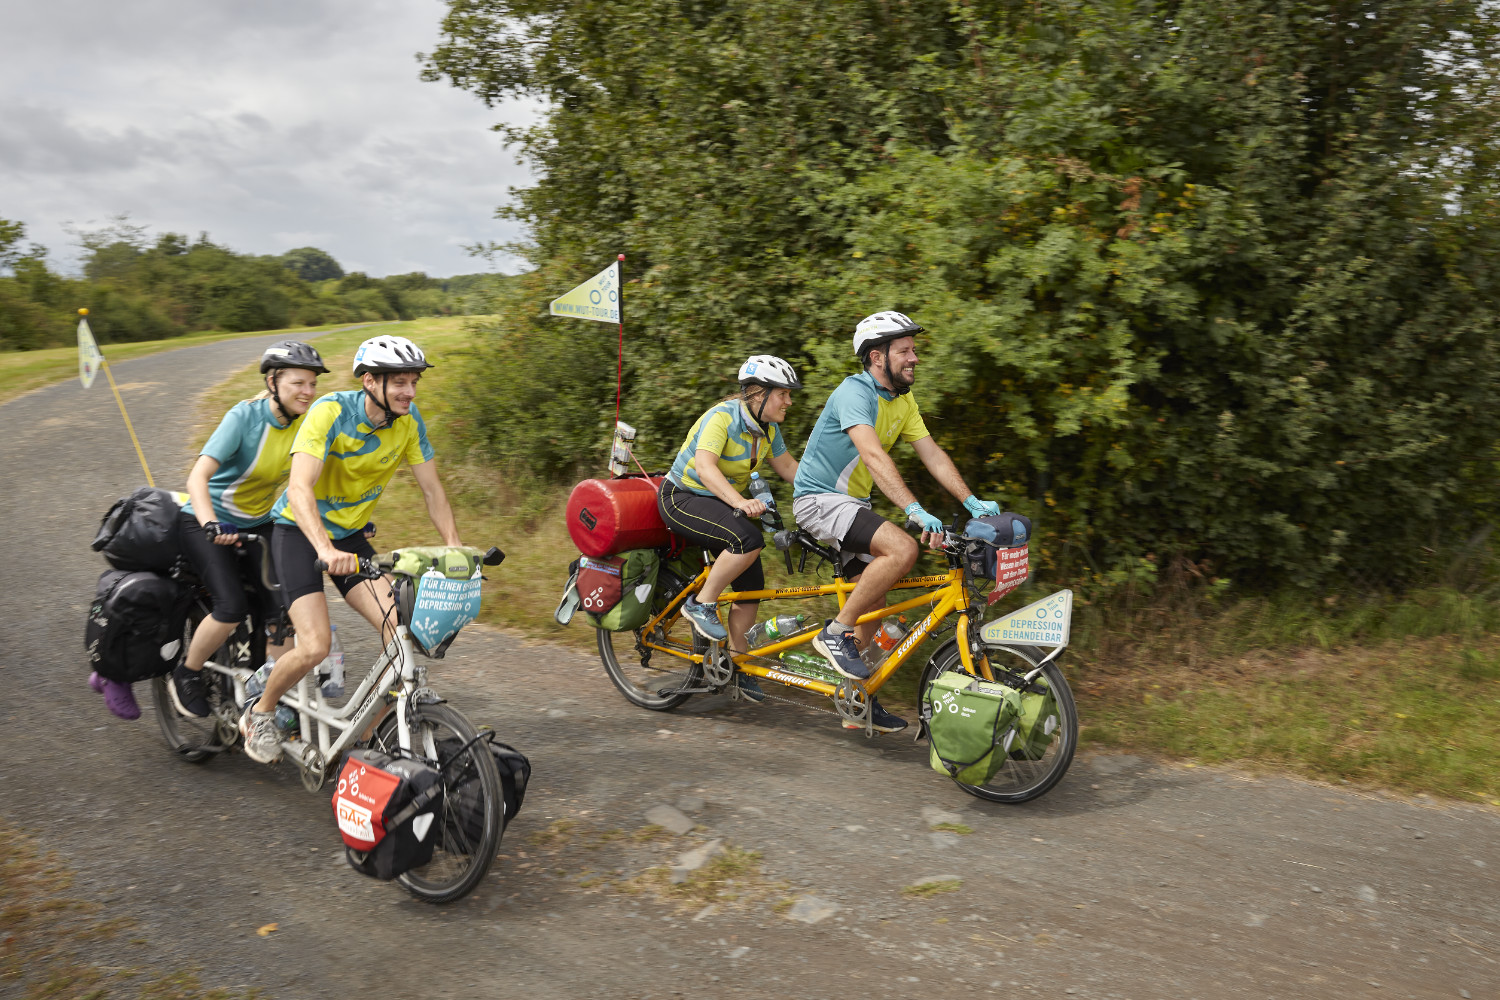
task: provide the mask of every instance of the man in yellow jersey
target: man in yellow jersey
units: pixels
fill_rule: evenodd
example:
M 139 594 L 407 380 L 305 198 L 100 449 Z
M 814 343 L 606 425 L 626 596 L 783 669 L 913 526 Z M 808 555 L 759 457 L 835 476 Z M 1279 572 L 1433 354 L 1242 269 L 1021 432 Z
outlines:
M 902 313 L 886 310 L 867 317 L 857 325 L 852 344 L 864 370 L 845 379 L 830 396 L 813 428 L 795 478 L 793 511 L 798 527 L 839 546 L 846 577 L 858 583 L 841 610 L 811 642 L 839 674 L 862 682 L 872 673 L 860 657 L 860 648 L 868 645 L 878 622 L 856 625 L 859 616 L 882 607 L 890 586 L 913 568 L 919 552 L 918 543 L 900 527 L 872 512 L 870 496 L 874 486 L 921 528 L 923 542 L 940 546 L 943 526 L 939 519 L 925 511 L 904 482 L 888 452 L 898 439 L 909 443 L 931 475 L 975 517 L 1000 513 L 998 504 L 978 499 L 968 488 L 949 456 L 930 436 L 911 391 L 918 361 L 914 338 L 923 329 Z M 882 732 L 899 732 L 907 723 L 883 709 L 872 696 L 873 729 Z
M 419 347 L 404 337 L 384 336 L 367 339 L 356 353 L 353 369 L 363 388 L 323 396 L 309 409 L 292 447 L 292 464 L 287 489 L 273 508 L 272 550 L 284 602 L 297 634 L 297 645 L 278 658 L 260 701 L 248 707 L 239 724 L 249 757 L 265 764 L 280 758 L 280 739 L 273 720 L 278 699 L 328 655 L 331 631 L 322 576 L 315 563 L 322 559 L 342 596 L 376 628 L 384 645 L 392 637 L 395 618 L 389 586 L 350 578 L 358 569 L 358 559 L 376 554 L 362 531 L 377 501 L 402 461 L 408 463 L 423 493 L 429 517 L 447 546 L 461 545 L 453 514 L 438 476 L 425 425 L 414 402 L 421 373 L 430 366 Z

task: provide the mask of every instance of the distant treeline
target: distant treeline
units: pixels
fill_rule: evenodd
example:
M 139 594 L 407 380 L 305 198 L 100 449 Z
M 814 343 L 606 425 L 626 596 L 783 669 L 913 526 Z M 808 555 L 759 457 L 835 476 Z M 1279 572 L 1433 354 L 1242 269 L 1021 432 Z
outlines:
M 182 234 L 166 233 L 150 239 L 143 228 L 120 216 L 102 230 L 76 233 L 83 250 L 83 278 L 67 277 L 49 267 L 45 247 L 24 244 L 25 225 L 0 219 L 0 350 L 31 349 L 68 344 L 74 339 L 74 310 L 89 307 L 92 327 L 101 341 L 121 342 L 163 338 L 201 330 L 249 331 L 349 322 L 484 312 L 505 277 L 494 273 L 432 278 L 421 272 L 377 278 L 358 272 L 347 273 L 330 254 L 315 248 L 299 248 L 276 257 L 242 254 L 211 241 L 205 233 L 195 241 Z

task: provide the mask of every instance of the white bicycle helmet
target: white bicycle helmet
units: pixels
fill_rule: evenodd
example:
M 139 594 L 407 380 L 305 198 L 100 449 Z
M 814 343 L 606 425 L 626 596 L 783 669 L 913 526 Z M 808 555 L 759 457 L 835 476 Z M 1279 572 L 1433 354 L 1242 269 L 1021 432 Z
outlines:
M 756 355 L 751 357 L 739 368 L 738 381 L 743 386 L 755 384 L 776 388 L 797 389 L 801 388 L 800 380 L 789 363 L 778 357 L 767 355 Z
M 894 311 L 882 311 L 870 315 L 860 321 L 856 328 L 853 338 L 854 353 L 863 361 L 869 351 L 890 341 L 922 332 L 923 328 L 902 313 Z
M 419 372 L 434 366 L 427 362 L 421 349 L 412 341 L 403 337 L 386 335 L 368 339 L 361 344 L 353 360 L 353 373 L 357 378 L 366 373 L 379 374 L 401 372 Z

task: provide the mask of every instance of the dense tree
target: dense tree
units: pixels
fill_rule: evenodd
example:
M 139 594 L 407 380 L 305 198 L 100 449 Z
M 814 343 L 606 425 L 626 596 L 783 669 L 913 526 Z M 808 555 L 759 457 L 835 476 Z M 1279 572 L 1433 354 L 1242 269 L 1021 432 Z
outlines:
M 612 413 L 613 361 L 604 329 L 544 316 L 546 301 L 624 250 L 629 256 L 626 417 L 645 429 L 643 449 L 662 465 L 696 410 L 725 388 L 738 360 L 755 350 L 783 354 L 807 371 L 811 388 L 793 413 L 792 437 L 802 437 L 827 390 L 855 367 L 847 342 L 858 317 L 879 308 L 902 308 L 927 326 L 918 394 L 935 434 L 981 487 L 1039 515 L 1049 559 L 1078 560 L 1103 578 L 1152 577 L 1166 561 L 1255 584 L 1314 583 L 1350 571 L 1393 584 L 1486 518 L 1497 420 L 1495 243 L 1496 27 L 1478 0 L 1166 2 L 846 0 L 810 7 L 792 0 L 449 0 L 443 43 L 426 58 L 426 71 L 493 102 L 521 93 L 547 101 L 541 123 L 510 133 L 541 176 L 510 212 L 530 225 L 533 274 L 518 284 L 505 327 L 496 326 L 480 370 L 488 444 L 499 458 L 555 474 L 596 461 Z
M 343 269 L 331 255 L 317 248 L 305 247 L 292 250 L 282 255 L 280 259 L 284 266 L 296 273 L 303 280 L 309 282 L 340 279 L 345 276 Z

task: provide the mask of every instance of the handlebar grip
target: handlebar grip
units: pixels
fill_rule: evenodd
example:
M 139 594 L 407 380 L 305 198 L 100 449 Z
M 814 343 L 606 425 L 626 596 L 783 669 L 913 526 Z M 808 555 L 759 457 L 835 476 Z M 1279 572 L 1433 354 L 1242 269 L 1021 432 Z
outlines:
M 314 562 L 315 568 L 320 572 L 326 572 L 329 567 L 326 561 L 319 559 Z

